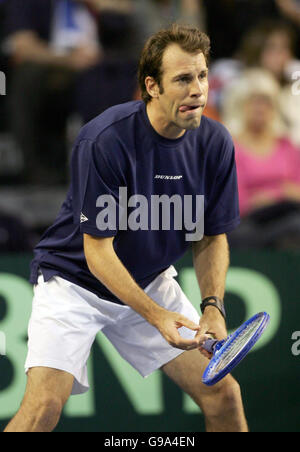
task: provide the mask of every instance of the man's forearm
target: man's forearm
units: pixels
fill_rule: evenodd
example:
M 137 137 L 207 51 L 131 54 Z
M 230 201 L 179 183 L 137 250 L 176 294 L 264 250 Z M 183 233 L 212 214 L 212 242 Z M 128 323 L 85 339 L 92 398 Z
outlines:
M 150 323 L 154 325 L 158 317 L 163 309 L 151 299 L 135 281 L 118 257 L 114 251 L 112 242 L 107 244 L 101 248 L 101 252 L 99 252 L 98 239 L 90 239 L 88 244 L 85 249 L 89 269 L 94 276 L 100 281 L 117 297 L 124 303 L 132 308 Z
M 202 299 L 211 296 L 216 296 L 222 299 L 224 298 L 226 278 L 229 265 L 229 249 L 226 234 L 211 237 L 205 236 L 202 241 L 193 243 L 193 261 L 196 274 L 201 293 Z

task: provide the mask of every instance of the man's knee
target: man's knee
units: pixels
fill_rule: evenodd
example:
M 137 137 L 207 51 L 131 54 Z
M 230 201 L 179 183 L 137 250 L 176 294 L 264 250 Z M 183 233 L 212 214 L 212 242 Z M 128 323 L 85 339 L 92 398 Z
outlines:
M 220 388 L 219 393 L 220 391 L 220 398 L 222 402 L 223 400 L 225 404 L 230 407 L 234 407 L 241 402 L 241 391 L 240 386 L 236 380 L 232 377 L 229 377 L 225 382 L 224 380 L 224 385 Z
M 52 394 L 48 393 L 43 393 L 39 398 L 37 402 L 37 410 L 42 413 L 48 413 L 54 416 L 60 416 L 61 412 L 62 412 L 63 406 L 62 400 L 58 397 Z
M 50 430 L 54 428 L 58 422 L 65 404 L 70 396 L 73 384 L 74 377 L 68 373 L 52 369 L 42 368 L 31 368 L 28 373 L 28 381 L 26 391 L 20 410 L 21 414 L 30 421 L 31 426 L 40 426 L 46 430 Z
M 62 400 L 57 396 L 46 391 L 42 391 L 37 395 L 27 395 L 21 405 L 21 410 L 29 417 L 34 418 L 36 423 L 41 423 L 47 425 L 56 425 L 61 415 L 64 406 Z
M 217 416 L 221 413 L 228 412 L 232 412 L 236 411 L 240 409 L 242 404 L 241 392 L 240 387 L 238 383 L 233 377 L 229 376 L 221 382 L 208 390 L 202 398 L 202 404 L 204 412 L 208 416 Z
M 20 409 L 12 421 L 7 427 L 6 432 L 52 432 L 59 422 L 63 407 L 63 404 L 60 398 L 50 393 L 41 391 L 38 395 L 34 394 L 27 394 L 22 403 Z

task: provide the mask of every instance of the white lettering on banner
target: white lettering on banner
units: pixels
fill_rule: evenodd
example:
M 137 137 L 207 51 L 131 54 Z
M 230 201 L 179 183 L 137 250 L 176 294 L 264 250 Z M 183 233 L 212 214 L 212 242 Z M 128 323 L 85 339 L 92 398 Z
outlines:
M 292 77 L 295 81 L 292 85 L 292 94 L 295 96 L 299 96 L 300 94 L 300 71 L 297 71 L 293 73 Z
M 6 336 L 4 332 L 0 331 L 0 357 L 6 355 Z
M 6 76 L 4 72 L 0 71 L 0 94 L 1 96 L 5 96 L 6 94 Z
M 299 356 L 300 354 L 300 331 L 294 331 L 291 338 L 294 342 L 295 341 L 292 346 L 291 350 L 293 355 L 295 356 Z

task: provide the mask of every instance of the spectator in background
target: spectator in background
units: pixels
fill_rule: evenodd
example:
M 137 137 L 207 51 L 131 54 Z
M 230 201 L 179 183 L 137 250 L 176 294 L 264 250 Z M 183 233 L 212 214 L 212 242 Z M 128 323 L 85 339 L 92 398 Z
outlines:
M 105 54 L 106 59 L 114 59 L 119 58 L 129 60 L 139 59 L 137 54 L 140 50 L 140 46 L 138 42 L 138 36 L 135 22 L 134 21 L 134 10 L 135 0 L 77 0 L 77 1 L 85 4 L 95 13 L 97 17 L 99 37 Z
M 137 32 L 138 52 L 148 38 L 161 29 L 167 28 L 173 23 L 185 24 L 196 27 L 203 31 L 206 31 L 206 19 L 205 10 L 203 7 L 203 0 L 133 0 L 134 8 L 134 18 L 136 25 Z M 141 94 L 138 88 L 134 99 L 141 99 Z
M 294 143 L 300 146 L 300 116 L 298 112 L 300 111 L 300 96 L 293 95 L 292 86 L 294 82 L 293 75 L 296 71 L 300 70 L 300 61 L 296 59 L 295 52 L 297 37 L 290 25 L 282 21 L 266 20 L 257 25 L 244 35 L 239 49 L 234 59 L 226 59 L 215 62 L 211 69 L 211 96 L 209 100 L 209 104 L 214 106 L 219 112 L 222 108 L 222 103 L 224 102 L 223 93 L 228 85 L 239 79 L 240 75 L 244 69 L 254 67 L 260 67 L 267 70 L 277 79 L 280 84 L 280 91 L 279 95 L 280 103 L 280 110 L 284 120 L 288 124 L 290 136 Z
M 260 21 L 271 18 L 278 19 L 281 13 L 276 4 L 275 0 L 203 0 L 204 7 L 206 11 L 207 21 L 207 32 L 211 39 L 213 52 L 211 57 L 213 61 L 225 58 L 232 58 L 235 54 L 239 44 L 243 36 Z
M 294 96 L 292 89 L 292 84 L 294 83 L 293 74 L 300 70 L 300 61 L 296 59 L 295 53 L 296 47 L 296 36 L 293 30 L 289 24 L 283 22 L 265 21 L 257 26 L 245 36 L 241 46 L 239 56 L 245 67 L 252 67 L 259 66 L 269 71 L 277 80 L 281 84 L 281 89 L 279 94 L 280 110 L 284 120 L 288 124 L 290 136 L 294 143 L 300 146 L 300 96 Z
M 13 66 L 13 74 L 11 86 L 11 129 L 24 155 L 24 170 L 23 181 L 31 183 L 49 181 L 56 183 L 62 181 L 65 173 L 66 151 L 65 129 L 66 119 L 72 107 L 72 96 L 75 76 L 79 72 L 85 70 L 98 63 L 101 57 L 101 50 L 98 44 L 98 39 L 96 21 L 87 7 L 81 2 L 70 0 L 9 0 L 7 7 L 7 44 Z
M 199 28 L 204 32 L 206 28 L 206 24 L 205 13 L 202 0 L 135 0 L 135 13 L 140 23 L 139 29 L 143 32 L 142 39 L 147 39 L 151 34 L 169 26 L 172 23 L 179 23 L 192 26 Z
M 291 75 L 297 63 L 300 68 L 300 63 L 296 59 L 295 53 L 296 47 L 296 36 L 290 25 L 282 21 L 266 20 L 257 25 L 252 29 L 243 37 L 241 45 L 237 55 L 239 60 L 243 63 L 245 67 L 256 67 L 260 66 L 266 69 L 272 73 L 281 85 L 289 84 L 291 80 Z
M 240 206 L 242 221 L 240 228 L 231 235 L 230 239 L 233 246 L 244 248 L 254 246 L 300 247 L 300 150 L 292 144 L 280 119 L 278 104 L 280 85 L 270 73 L 261 69 L 246 70 L 237 82 L 227 89 L 224 100 L 223 121 L 233 135 L 236 148 L 236 159 L 239 187 Z
M 88 70 L 81 74 L 77 84 L 76 95 L 76 108 L 85 123 L 101 113 L 111 106 L 129 101 L 134 98 L 137 88 L 137 63 L 142 43 L 140 39 L 141 31 L 137 22 L 135 12 L 135 0 L 77 0 L 91 7 L 97 17 L 99 37 L 102 46 L 103 56 L 101 63 Z
M 146 39 L 160 29 L 166 27 L 174 22 L 184 23 L 205 29 L 205 23 L 202 0 L 77 0 L 88 4 L 98 15 L 98 19 L 100 38 L 103 48 L 104 57 L 101 64 L 96 66 L 92 69 L 83 73 L 78 84 L 77 95 L 77 108 L 85 123 L 113 105 L 134 99 L 140 99 L 140 94 L 136 80 L 137 60 Z
M 11 113 L 12 131 L 24 155 L 24 180 L 31 183 L 48 181 L 55 183 L 64 180 L 66 156 L 66 120 L 73 109 L 78 112 L 83 122 L 87 122 L 113 105 L 132 100 L 137 91 L 136 69 L 139 52 L 146 34 L 151 34 L 157 29 L 169 22 L 180 20 L 198 25 L 201 20 L 199 0 L 179 0 L 175 2 L 167 0 L 45 0 L 10 0 L 8 7 L 8 41 L 14 70 L 11 91 Z
M 276 0 L 276 2 L 278 6 L 282 13 L 286 16 L 292 21 L 296 23 L 298 25 L 300 25 L 300 4 L 299 0 Z

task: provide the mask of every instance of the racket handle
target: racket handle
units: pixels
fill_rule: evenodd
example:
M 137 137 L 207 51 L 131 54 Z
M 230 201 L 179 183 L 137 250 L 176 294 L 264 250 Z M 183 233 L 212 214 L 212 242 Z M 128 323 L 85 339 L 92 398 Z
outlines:
M 215 339 L 209 339 L 205 341 L 205 342 L 202 346 L 206 351 L 210 353 L 214 353 L 214 352 L 216 345 L 219 341 Z

